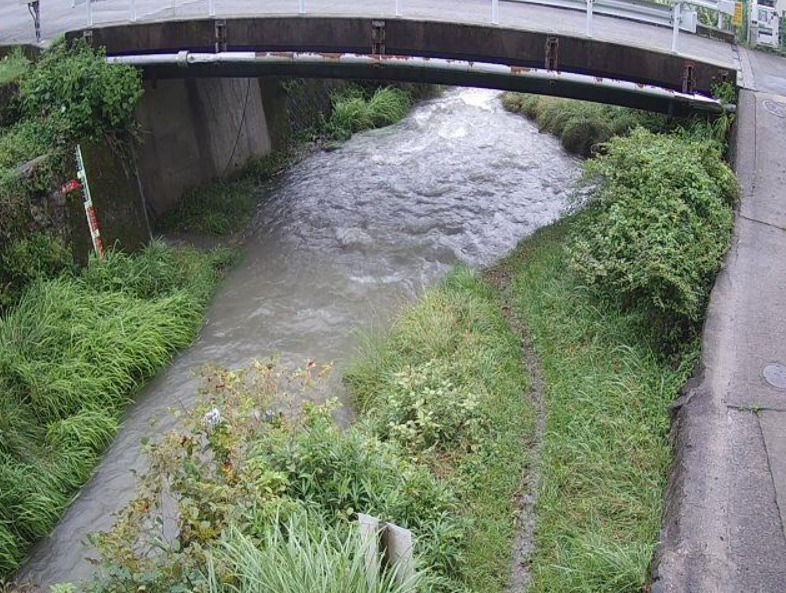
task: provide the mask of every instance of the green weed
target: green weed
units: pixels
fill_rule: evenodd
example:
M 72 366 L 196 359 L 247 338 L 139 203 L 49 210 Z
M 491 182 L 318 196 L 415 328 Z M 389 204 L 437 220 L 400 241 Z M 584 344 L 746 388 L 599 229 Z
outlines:
M 335 140 L 344 141 L 350 138 L 356 132 L 390 125 L 399 121 L 404 118 L 412 105 L 412 100 L 409 94 L 402 90 L 392 87 L 378 89 L 369 97 L 362 89 L 356 88 L 345 89 L 332 95 L 333 111 L 325 126 L 328 132 Z
M 670 125 L 664 116 L 632 109 L 574 100 L 508 92 L 502 95 L 502 103 L 506 110 L 522 114 L 536 122 L 541 131 L 549 132 L 560 138 L 565 149 L 570 153 L 586 157 L 591 155 L 595 149 L 614 136 L 626 135 L 639 126 L 655 131 L 665 131 Z
M 506 262 L 514 271 L 513 292 L 516 304 L 530 328 L 545 376 L 548 415 L 543 455 L 535 554 L 532 560 L 533 592 L 564 593 L 610 591 L 637 593 L 644 584 L 660 524 L 662 494 L 670 456 L 667 408 L 689 375 L 698 354 L 696 342 L 686 344 L 672 360 L 664 359 L 646 313 L 622 310 L 598 299 L 575 279 L 564 246 L 565 237 L 585 223 L 582 218 L 574 218 L 539 232 L 521 245 Z
M 119 418 L 134 392 L 149 378 L 166 365 L 176 351 L 190 344 L 201 324 L 203 308 L 228 259 L 224 251 L 205 255 L 192 250 L 175 251 L 156 243 L 137 257 L 111 252 L 104 262 L 93 261 L 82 275 L 67 274 L 53 280 L 35 280 L 15 308 L 0 320 L 0 527 L 0 575 L 15 570 L 28 544 L 46 535 L 59 518 L 75 491 L 86 481 L 99 456 L 119 429 Z
M 283 527 L 279 522 L 266 529 L 260 541 L 233 530 L 210 559 L 206 576 L 209 593 L 249 593 L 261 590 L 283 593 L 310 593 L 331 591 L 345 593 L 414 593 L 421 590 L 421 578 L 416 574 L 402 578 L 400 583 L 395 579 L 400 572 L 395 569 L 383 571 L 380 559 L 366 567 L 366 553 L 373 540 L 363 542 L 356 528 L 342 525 L 334 526 L 326 525 L 321 517 L 311 517 L 306 513 L 299 513 L 290 518 Z M 368 579 L 368 569 L 382 576 L 372 585 Z
M 12 50 L 12 51 L 0 61 L 0 87 L 19 80 L 28 70 L 30 66 L 30 62 L 24 55 L 20 48 Z
M 502 591 L 507 583 L 511 545 L 515 530 L 515 494 L 529 459 L 523 444 L 533 435 L 533 413 L 525 395 L 528 382 L 517 337 L 510 331 L 493 290 L 468 269 L 458 269 L 396 320 L 387 337 L 369 342 L 357 363 L 344 376 L 365 418 L 377 435 L 404 448 L 455 488 L 471 526 L 464 543 L 467 565 L 462 572 L 471 589 L 478 591 Z
M 260 198 L 259 185 L 281 171 L 289 163 L 289 155 L 282 153 L 272 153 L 250 163 L 245 168 L 228 179 L 220 179 L 208 184 L 188 191 L 183 195 L 176 208 L 165 215 L 158 223 L 161 228 L 167 230 L 190 231 L 221 236 L 227 235 L 243 227 L 249 221 Z

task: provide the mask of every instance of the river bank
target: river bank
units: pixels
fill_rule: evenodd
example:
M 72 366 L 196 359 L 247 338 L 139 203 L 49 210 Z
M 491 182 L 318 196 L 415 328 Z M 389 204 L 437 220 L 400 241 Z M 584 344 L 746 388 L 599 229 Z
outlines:
M 264 189 L 239 264 L 232 270 L 208 312 L 208 322 L 194 346 L 151 383 L 125 418 L 124 427 L 90 481 L 56 530 L 34 550 L 24 575 L 48 583 L 89 577 L 93 568 L 82 559 L 93 554 L 88 547 L 73 544 L 92 532 L 110 527 L 113 513 L 131 499 L 134 480 L 131 470 L 142 471 L 146 465 L 139 443 L 143 437 L 175 427 L 167 412 L 171 407 L 188 409 L 194 402 L 199 382 L 194 373 L 208 361 L 239 367 L 275 351 L 284 366 L 300 366 L 307 360 L 336 361 L 336 379 L 361 342 L 360 328 L 384 326 L 401 304 L 412 300 L 460 260 L 474 266 L 489 264 L 537 226 L 555 218 L 567 203 L 568 192 L 576 176 L 575 161 L 563 155 L 555 142 L 544 141 L 528 123 L 502 111 L 495 92 L 467 90 L 453 91 L 416 107 L 410 116 L 396 126 L 356 136 L 336 150 L 316 153 L 297 163 Z M 336 380 L 316 398 L 342 392 Z M 505 138 L 506 150 L 500 151 L 493 138 Z

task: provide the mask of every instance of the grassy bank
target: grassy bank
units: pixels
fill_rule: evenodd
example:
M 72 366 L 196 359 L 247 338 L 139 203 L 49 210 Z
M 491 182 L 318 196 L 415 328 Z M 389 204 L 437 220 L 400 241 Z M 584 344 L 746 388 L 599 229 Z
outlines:
M 188 414 L 187 431 L 172 435 L 151 450 L 153 471 L 144 476 L 139 498 L 126 509 L 114 531 L 100 542 L 106 576 L 95 585 L 95 591 L 123 590 L 145 579 L 148 587 L 158 591 L 180 586 L 200 590 L 212 581 L 212 590 L 236 584 L 249 591 L 252 585 L 242 579 L 249 565 L 236 565 L 237 549 L 219 542 L 268 537 L 282 521 L 301 521 L 305 513 L 317 522 L 316 534 L 333 533 L 328 545 L 320 545 L 318 557 L 298 560 L 307 566 L 343 547 L 353 531 L 356 513 L 365 512 L 409 528 L 416 534 L 419 575 L 416 590 L 437 592 L 502 591 L 506 582 L 509 550 L 515 529 L 515 498 L 527 457 L 523 455 L 532 425 L 519 342 L 507 326 L 493 291 L 469 271 L 458 270 L 414 307 L 404 312 L 386 340 L 377 343 L 347 376 L 362 410 L 355 426 L 342 430 L 333 423 L 330 405 L 292 410 L 287 394 L 309 388 L 315 380 L 316 366 L 293 374 L 283 373 L 272 364 L 257 364 L 246 372 L 215 371 L 206 379 L 206 404 Z M 151 518 L 168 491 L 180 499 L 178 540 L 161 555 L 159 526 Z M 297 586 L 304 571 L 284 569 L 276 572 L 288 588 Z M 322 573 L 336 583 L 346 578 L 340 563 Z M 288 409 L 283 417 L 270 412 L 261 424 L 251 410 Z M 215 407 L 220 418 L 215 429 L 205 424 L 205 414 Z M 209 564 L 223 567 L 213 578 L 204 570 Z M 193 447 L 193 443 L 207 443 L 207 452 Z M 401 590 L 415 591 L 415 583 Z
M 16 568 L 30 543 L 48 534 L 78 489 L 87 480 L 97 460 L 119 428 L 120 417 L 135 391 L 167 364 L 176 351 L 189 345 L 203 322 L 202 312 L 228 258 L 225 252 L 206 254 L 191 250 L 174 250 L 155 243 L 135 258 L 114 252 L 103 262 L 94 261 L 79 274 L 65 273 L 53 279 L 34 281 L 17 304 L 0 321 L 0 497 L 0 574 L 7 574 Z
M 570 153 L 586 157 L 592 153 L 593 149 L 615 136 L 626 135 L 637 127 L 642 127 L 655 131 L 665 131 L 669 125 L 665 116 L 633 109 L 575 100 L 508 92 L 502 96 L 502 103 L 506 110 L 523 115 L 534 121 L 542 132 L 549 132 L 560 138 L 563 146 Z
M 535 554 L 532 560 L 532 592 L 638 592 L 648 578 L 647 571 L 659 533 L 662 494 L 670 459 L 668 405 L 676 398 L 698 355 L 698 343 L 684 344 L 677 355 L 667 360 L 661 354 L 645 311 L 622 311 L 613 303 L 599 301 L 576 277 L 569 264 L 569 254 L 565 248 L 566 238 L 582 221 L 580 217 L 541 231 L 517 249 L 505 263 L 513 276 L 512 297 L 529 328 L 545 375 L 548 417 L 541 467 L 542 474 L 538 505 Z

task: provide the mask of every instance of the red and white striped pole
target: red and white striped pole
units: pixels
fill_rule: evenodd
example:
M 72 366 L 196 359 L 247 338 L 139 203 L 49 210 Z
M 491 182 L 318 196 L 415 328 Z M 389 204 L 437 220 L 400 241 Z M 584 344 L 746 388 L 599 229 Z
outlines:
M 104 258 L 105 252 L 100 233 L 98 221 L 91 197 L 88 181 L 81 150 L 81 146 L 77 145 L 75 153 L 77 165 L 77 176 L 81 184 L 84 206 L 91 238 L 95 252 L 101 260 Z

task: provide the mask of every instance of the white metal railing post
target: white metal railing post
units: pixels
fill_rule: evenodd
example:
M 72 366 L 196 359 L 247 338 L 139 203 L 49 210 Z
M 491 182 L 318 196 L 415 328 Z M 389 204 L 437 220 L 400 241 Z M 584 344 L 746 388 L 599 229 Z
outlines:
M 210 17 L 214 17 L 216 15 L 215 6 L 215 0 L 208 0 L 208 12 Z
M 396 0 L 395 5 L 395 13 L 396 17 L 402 17 L 403 15 L 403 0 Z
M 672 38 L 671 51 L 676 53 L 678 50 L 678 45 L 679 33 L 681 17 L 682 2 L 676 2 L 673 7 L 672 14 Z
M 136 2 L 135 0 L 130 0 L 130 17 L 132 22 L 136 22 L 137 19 Z
M 91 0 L 86 0 L 87 20 L 87 24 L 90 29 L 93 25 L 92 3 Z
M 492 15 L 491 19 L 493 24 L 499 24 L 499 0 L 492 0 Z
M 299 14 L 303 15 L 306 14 L 306 9 L 305 0 L 299 0 Z
M 594 0 L 586 0 L 586 33 L 587 37 L 593 37 L 593 4 Z

